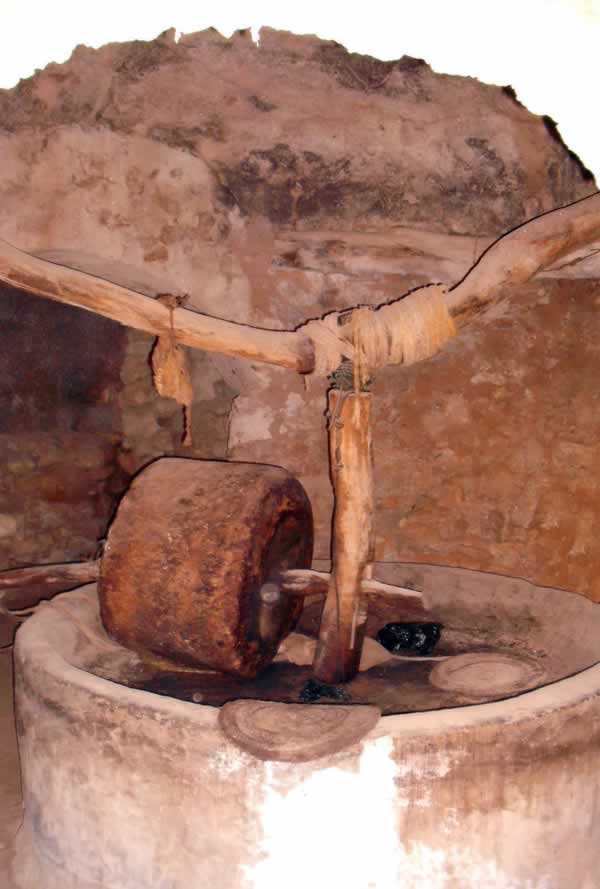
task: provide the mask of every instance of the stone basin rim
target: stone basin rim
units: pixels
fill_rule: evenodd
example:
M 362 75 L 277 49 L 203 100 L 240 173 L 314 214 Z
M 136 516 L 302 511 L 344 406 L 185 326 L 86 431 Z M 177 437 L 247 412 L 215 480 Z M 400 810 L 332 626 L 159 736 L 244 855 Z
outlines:
M 407 738 L 438 734 L 482 725 L 516 723 L 562 710 L 600 694 L 600 660 L 573 674 L 528 691 L 497 701 L 467 704 L 451 708 L 382 716 L 367 737 L 374 738 L 389 735 Z M 76 625 L 50 601 L 18 630 L 15 646 L 15 657 L 25 647 L 24 659 L 32 663 L 32 652 L 36 651 L 35 666 L 62 684 L 69 683 L 94 696 L 118 700 L 122 704 L 135 704 L 136 709 L 190 721 L 217 731 L 220 707 L 183 701 L 146 691 L 131 688 L 101 677 L 71 663 L 51 642 L 47 627 L 49 619 L 80 633 Z M 90 583 L 63 595 L 66 600 L 95 586 Z M 289 707 L 287 703 L 276 703 L 280 707 Z

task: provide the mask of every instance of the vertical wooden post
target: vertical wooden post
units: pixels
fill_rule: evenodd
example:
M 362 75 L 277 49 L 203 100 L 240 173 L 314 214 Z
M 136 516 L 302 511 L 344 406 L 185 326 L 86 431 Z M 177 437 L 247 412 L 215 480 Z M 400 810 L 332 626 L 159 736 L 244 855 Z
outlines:
M 332 548 L 332 570 L 322 617 L 314 665 L 315 675 L 324 682 L 335 683 L 351 680 L 358 670 L 364 637 L 366 618 L 366 599 L 361 596 L 361 582 L 373 559 L 373 487 L 371 413 L 371 394 L 367 392 L 349 393 L 332 388 L 329 393 L 329 415 L 332 419 L 329 428 L 329 453 L 331 474 L 335 497 Z

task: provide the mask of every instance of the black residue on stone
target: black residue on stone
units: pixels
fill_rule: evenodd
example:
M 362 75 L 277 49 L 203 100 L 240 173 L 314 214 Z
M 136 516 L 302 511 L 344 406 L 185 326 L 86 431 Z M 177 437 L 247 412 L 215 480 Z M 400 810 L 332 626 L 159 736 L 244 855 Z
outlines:
M 213 114 L 200 124 L 192 127 L 180 126 L 167 127 L 159 126 L 150 127 L 147 131 L 147 137 L 166 144 L 170 147 L 181 149 L 193 153 L 196 149 L 199 140 L 206 139 L 218 142 L 225 142 L 225 129 L 223 121 L 217 114 Z
M 408 95 L 419 101 L 430 101 L 430 96 L 423 76 L 431 69 L 425 60 L 408 56 L 404 56 L 398 60 L 384 61 L 370 56 L 350 52 L 344 47 L 334 41 L 318 47 L 314 58 L 326 72 L 334 77 L 344 88 L 371 93 L 376 92 L 392 98 L 399 96 Z M 393 72 L 397 72 L 403 76 L 394 80 L 393 86 L 390 80 Z
M 414 71 L 430 67 L 424 59 L 403 55 L 396 63 L 397 68 L 402 71 Z
M 334 75 L 340 84 L 349 89 L 364 91 L 369 91 L 383 84 L 395 66 L 395 62 L 385 62 L 369 56 L 348 52 L 345 47 L 337 43 L 331 42 L 318 47 L 317 58 L 324 70 Z
M 510 84 L 505 86 L 501 87 L 501 92 L 509 98 L 513 102 L 520 107 L 524 108 L 525 106 L 520 101 L 514 88 Z
M 583 163 L 577 154 L 567 146 L 562 137 L 558 128 L 558 124 L 549 115 L 544 115 L 541 119 L 550 137 L 564 149 L 569 156 L 577 165 L 584 181 L 589 181 L 594 179 L 594 175 Z
M 351 159 L 345 156 L 329 163 L 313 152 L 295 152 L 285 143 L 278 143 L 270 148 L 252 151 L 234 168 L 219 164 L 221 183 L 225 191 L 221 190 L 218 197 L 227 205 L 230 195 L 234 195 L 238 206 L 244 215 L 264 215 L 276 224 L 287 224 L 291 222 L 294 207 L 298 218 L 314 216 L 320 212 L 340 213 L 351 207 L 356 213 L 361 209 L 356 203 L 362 204 L 366 213 L 370 192 L 369 185 L 351 178 Z M 294 204 L 292 193 L 298 190 L 299 196 Z
M 495 150 L 490 144 L 488 139 L 483 138 L 469 137 L 464 142 L 477 153 L 493 172 L 493 175 L 499 178 L 506 178 L 506 170 L 504 162 L 498 156 Z
M 281 259 L 281 263 L 287 266 L 291 266 L 297 268 L 301 268 L 302 266 L 298 250 L 292 249 L 282 254 Z
M 310 164 L 323 162 L 320 155 L 314 152 L 307 150 L 302 151 L 302 155 L 305 161 Z
M 440 637 L 442 625 L 437 623 L 389 623 L 379 630 L 376 637 L 378 642 L 391 653 L 396 653 L 409 651 L 421 655 L 429 655 L 433 650 Z
M 157 70 L 163 65 L 178 60 L 179 53 L 177 44 L 172 44 L 159 40 L 145 41 L 136 40 L 122 44 L 118 51 L 116 68 L 116 72 L 128 80 L 137 81 L 147 74 Z
M 277 109 L 277 105 L 267 101 L 255 95 L 251 95 L 247 97 L 249 102 L 255 107 L 259 110 L 266 113 Z
M 520 224 L 526 220 L 523 197 L 528 188 L 526 172 L 515 161 L 507 164 L 488 139 L 472 136 L 464 140 L 475 156 L 474 161 L 470 161 L 459 152 L 453 152 L 453 159 L 461 175 L 449 178 L 432 173 L 430 179 L 436 186 L 436 198 L 441 202 L 440 211 L 460 218 L 475 217 L 475 228 L 471 222 L 470 232 L 476 231 L 478 235 L 492 235 L 500 227 L 508 229 Z M 477 211 L 473 210 L 473 198 L 477 195 Z
M 288 171 L 294 174 L 297 170 L 297 159 L 295 154 L 287 143 L 278 143 L 271 148 L 262 150 L 254 150 L 251 154 L 257 162 L 264 161 L 269 164 L 271 173 L 282 171 Z M 257 168 L 257 164 L 247 161 L 247 165 L 255 172 Z
M 333 74 L 340 83 L 346 88 L 368 92 L 379 90 L 385 87 L 390 74 L 395 70 L 411 75 L 429 67 L 424 60 L 404 55 L 400 60 L 384 61 L 370 56 L 350 52 L 344 47 L 339 44 L 332 42 L 318 47 L 317 57 L 323 68 Z
M 319 681 L 318 679 L 312 678 L 306 681 L 299 695 L 299 699 L 301 703 L 314 703 L 323 698 L 328 698 L 333 700 L 342 701 L 347 703 L 351 701 L 351 695 L 346 691 L 336 686 L 328 685 Z

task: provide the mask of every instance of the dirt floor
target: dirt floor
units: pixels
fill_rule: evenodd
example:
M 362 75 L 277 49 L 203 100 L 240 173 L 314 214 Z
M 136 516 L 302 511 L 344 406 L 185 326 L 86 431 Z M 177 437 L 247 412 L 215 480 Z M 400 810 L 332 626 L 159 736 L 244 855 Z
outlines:
M 12 669 L 12 649 L 0 649 L 0 885 L 1 889 L 15 889 L 10 876 L 10 866 L 14 838 L 21 822 L 21 798 L 19 764 L 14 723 Z

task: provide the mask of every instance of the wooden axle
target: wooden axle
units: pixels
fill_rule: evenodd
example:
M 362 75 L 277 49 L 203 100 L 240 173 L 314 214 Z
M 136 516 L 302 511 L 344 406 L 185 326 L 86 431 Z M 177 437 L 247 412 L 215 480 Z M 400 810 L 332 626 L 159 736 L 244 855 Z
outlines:
M 40 600 L 97 580 L 100 572 L 100 560 L 86 562 L 54 564 L 7 570 L 0 572 L 0 602 L 11 610 L 20 610 L 35 606 Z M 282 572 L 279 578 L 279 588 L 283 594 L 302 598 L 326 596 L 331 576 L 329 572 L 321 572 L 310 569 L 289 569 Z M 367 599 L 385 598 L 396 601 L 405 601 L 409 608 L 427 607 L 427 593 L 384 583 L 371 578 L 363 578 L 361 585 L 361 596 Z
M 288 595 L 298 595 L 303 597 L 316 596 L 327 596 L 331 576 L 330 572 L 320 572 L 309 569 L 291 569 L 282 573 L 280 580 L 282 592 Z M 368 599 L 384 598 L 396 601 L 404 601 L 409 608 L 419 607 L 428 608 L 427 593 L 384 583 L 372 578 L 363 576 L 361 583 L 360 593 L 361 597 Z
M 48 598 L 56 594 L 98 580 L 100 560 L 93 561 L 44 565 L 9 570 L 0 572 L 0 604 L 11 610 L 22 610 L 36 605 L 40 600 Z

